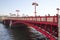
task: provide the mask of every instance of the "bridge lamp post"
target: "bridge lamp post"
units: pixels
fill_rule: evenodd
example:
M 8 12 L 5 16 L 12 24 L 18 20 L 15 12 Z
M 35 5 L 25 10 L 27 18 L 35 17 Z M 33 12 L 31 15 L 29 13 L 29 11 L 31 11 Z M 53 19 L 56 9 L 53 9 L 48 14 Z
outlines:
M 17 14 L 17 18 L 19 16 L 18 12 L 20 11 L 18 10 L 16 10 Z
M 60 40 L 60 22 L 59 11 L 60 9 L 59 8 L 55 9 L 57 10 L 58 18 L 58 38 L 59 36 L 58 40 Z
M 60 9 L 59 8 L 55 9 L 57 10 L 57 14 L 59 15 L 59 11 Z
M 10 17 L 12 13 L 9 13 Z
M 35 9 L 34 12 L 36 18 L 36 6 L 38 6 L 38 3 L 34 2 L 31 4 L 34 5 Z M 36 20 L 37 22 L 37 19 Z
M 34 11 L 35 15 L 36 18 L 36 6 L 38 6 L 38 3 L 35 2 L 31 4 L 34 5 L 35 9 Z

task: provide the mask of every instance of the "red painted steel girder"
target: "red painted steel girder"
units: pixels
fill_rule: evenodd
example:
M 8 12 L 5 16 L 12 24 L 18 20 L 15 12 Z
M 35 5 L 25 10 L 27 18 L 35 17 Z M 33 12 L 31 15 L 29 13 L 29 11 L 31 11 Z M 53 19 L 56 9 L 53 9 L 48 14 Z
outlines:
M 19 23 L 19 22 L 27 25 L 34 28 L 38 31 L 42 33 L 44 35 L 51 40 L 56 40 L 52 35 L 43 30 L 37 26 L 35 26 L 31 24 L 21 21 L 17 21 L 13 24 L 18 23 Z

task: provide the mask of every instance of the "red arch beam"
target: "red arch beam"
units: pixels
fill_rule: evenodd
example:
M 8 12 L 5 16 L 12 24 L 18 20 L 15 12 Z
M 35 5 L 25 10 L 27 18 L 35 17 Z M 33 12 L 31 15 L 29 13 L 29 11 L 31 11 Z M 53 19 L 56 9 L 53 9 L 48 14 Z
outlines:
M 54 37 L 50 34 L 48 34 L 48 33 L 37 26 L 35 26 L 31 24 L 25 22 L 19 21 L 14 22 L 12 25 L 14 25 L 16 23 L 22 23 L 29 26 L 34 28 L 38 31 L 42 33 L 44 35 L 51 40 L 56 40 L 55 37 Z

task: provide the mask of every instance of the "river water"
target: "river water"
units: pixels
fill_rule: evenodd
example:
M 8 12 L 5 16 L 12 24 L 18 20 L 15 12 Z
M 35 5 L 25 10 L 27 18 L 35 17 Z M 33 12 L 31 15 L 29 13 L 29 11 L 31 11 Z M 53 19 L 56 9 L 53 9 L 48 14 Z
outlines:
M 50 40 L 48 39 L 39 32 L 32 28 L 28 28 L 23 30 L 24 29 L 19 29 L 15 28 L 17 29 L 12 29 L 7 26 L 6 26 L 1 23 L 0 24 L 0 40 Z

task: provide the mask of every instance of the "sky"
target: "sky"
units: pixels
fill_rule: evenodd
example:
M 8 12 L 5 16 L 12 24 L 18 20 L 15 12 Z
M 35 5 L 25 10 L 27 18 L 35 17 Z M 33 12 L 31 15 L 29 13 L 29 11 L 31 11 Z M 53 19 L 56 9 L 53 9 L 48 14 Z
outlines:
M 29 15 L 30 16 L 34 16 L 34 5 L 31 4 L 36 1 L 38 4 L 39 5 L 35 8 L 37 9 L 36 12 L 37 12 L 36 14 L 37 16 L 41 15 L 39 16 L 49 15 L 47 14 L 53 15 L 57 14 L 57 12 L 56 8 L 60 8 L 60 0 L 0 0 L 0 15 L 11 15 L 8 13 L 16 14 L 17 15 L 16 9 L 17 10 L 21 11 L 19 13 L 19 14 L 21 17 L 24 13 L 24 16 Z

